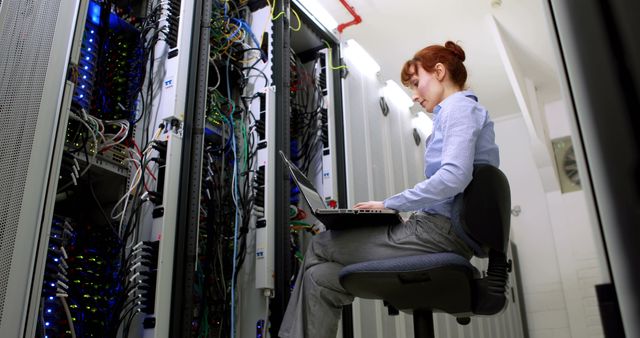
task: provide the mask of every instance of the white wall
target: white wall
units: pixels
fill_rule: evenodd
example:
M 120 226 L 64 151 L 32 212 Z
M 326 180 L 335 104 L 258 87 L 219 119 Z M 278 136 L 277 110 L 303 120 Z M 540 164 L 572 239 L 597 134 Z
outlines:
M 516 114 L 496 121 L 496 136 L 501 154 L 501 167 L 508 177 L 511 185 L 513 206 L 519 205 L 523 212 L 517 217 L 512 217 L 512 238 L 518 246 L 521 273 L 530 338 L 603 337 L 598 311 L 594 285 L 603 281 L 592 230 L 593 226 L 584 193 L 580 191 L 564 194 L 558 191 L 545 192 L 531 149 L 525 123 L 520 115 Z M 555 102 L 544 106 L 550 138 L 570 135 L 569 123 L 561 102 Z
M 531 338 L 549 338 L 570 337 L 568 316 L 565 304 L 553 232 L 542 183 L 530 148 L 526 125 L 519 114 L 512 117 L 495 121 L 496 141 L 500 148 L 501 167 L 510 181 L 512 206 L 520 205 L 522 211 L 520 215 L 512 218 L 511 228 L 513 241 L 517 244 L 519 253 L 519 265 L 525 301 L 525 311 Z
M 547 193 L 547 199 L 557 250 L 566 303 L 569 315 L 571 332 L 573 337 L 604 337 L 602 330 L 594 285 L 604 282 L 601 260 L 599 260 L 593 232 L 595 228 L 591 214 L 586 202 L 584 191 L 579 191 L 563 194 L 558 191 Z M 545 105 L 545 114 L 548 125 L 550 139 L 571 135 L 570 125 L 563 101 L 556 101 Z

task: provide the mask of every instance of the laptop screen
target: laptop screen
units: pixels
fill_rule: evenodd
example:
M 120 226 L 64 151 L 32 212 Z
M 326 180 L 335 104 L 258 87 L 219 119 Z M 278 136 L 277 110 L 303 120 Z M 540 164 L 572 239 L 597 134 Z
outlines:
M 325 209 L 327 208 L 323 198 L 317 191 L 313 185 L 303 173 L 292 163 L 288 160 L 282 151 L 280 151 L 280 154 L 288 168 L 296 184 L 299 188 L 305 199 L 309 205 L 313 210 L 320 209 Z

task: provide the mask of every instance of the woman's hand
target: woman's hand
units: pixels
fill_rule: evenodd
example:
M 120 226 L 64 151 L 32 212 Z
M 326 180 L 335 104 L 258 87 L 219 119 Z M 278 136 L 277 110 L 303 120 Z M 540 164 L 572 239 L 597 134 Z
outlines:
M 358 203 L 351 208 L 355 209 L 385 209 L 384 204 L 382 201 L 370 201 L 366 202 L 362 202 Z

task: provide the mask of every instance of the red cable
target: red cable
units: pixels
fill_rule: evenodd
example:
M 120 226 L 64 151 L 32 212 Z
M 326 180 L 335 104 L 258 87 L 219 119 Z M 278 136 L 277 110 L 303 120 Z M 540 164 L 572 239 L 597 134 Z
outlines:
M 339 33 L 342 33 L 344 29 L 350 26 L 355 25 L 356 25 L 362 22 L 362 21 L 361 17 L 357 14 L 355 10 L 352 6 L 348 4 L 346 0 L 340 0 L 340 1 L 347 10 L 354 18 L 352 21 L 346 22 L 339 25 L 338 25 L 337 29 Z
M 137 151 L 141 159 L 142 159 L 142 153 L 136 142 L 134 141 L 133 143 L 135 148 Z M 157 179 L 153 173 L 148 167 L 148 166 L 149 165 L 145 166 L 147 171 L 149 174 L 153 179 L 153 180 L 157 180 Z
M 152 191 L 148 188 L 146 180 L 144 183 L 144 187 L 147 192 Z M 137 171 L 139 167 L 135 161 L 132 161 L 132 162 L 136 168 Z M 130 154 L 129 153 L 129 157 L 132 159 L 133 159 Z

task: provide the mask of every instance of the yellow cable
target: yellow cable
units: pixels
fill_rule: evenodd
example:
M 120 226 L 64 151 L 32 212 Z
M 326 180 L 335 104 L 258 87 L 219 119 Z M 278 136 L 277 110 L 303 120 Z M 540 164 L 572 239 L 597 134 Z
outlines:
M 278 0 L 274 0 L 273 5 L 271 4 L 269 0 L 267 0 L 267 4 L 271 7 L 270 14 L 271 20 L 275 20 L 279 18 L 280 16 L 284 15 L 284 11 L 280 12 L 276 17 L 273 16 L 275 9 L 276 1 Z
M 301 28 L 302 24 L 300 19 L 296 11 L 292 9 L 291 10 L 298 21 L 298 27 L 296 28 L 295 29 L 290 26 L 290 29 L 293 31 L 298 32 Z
M 332 49 L 327 41 L 323 39 L 322 41 L 326 46 L 328 50 L 328 60 L 329 58 L 328 66 L 333 70 L 343 69 L 347 69 L 347 65 L 333 66 L 332 59 Z

